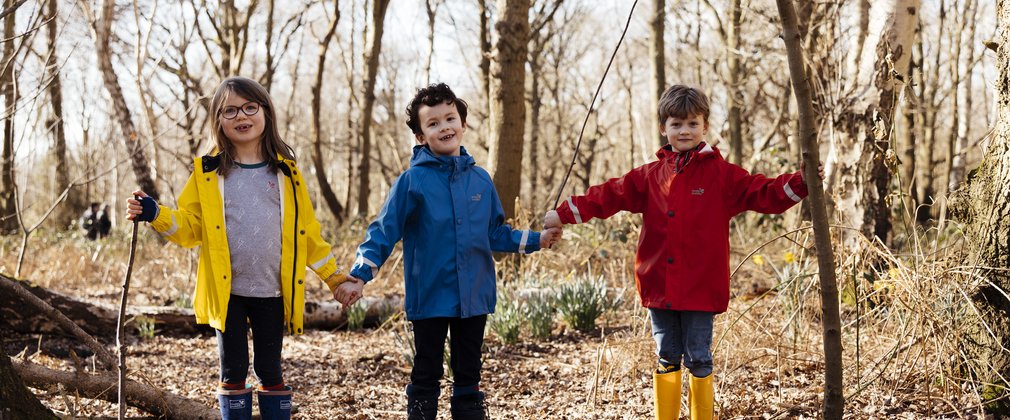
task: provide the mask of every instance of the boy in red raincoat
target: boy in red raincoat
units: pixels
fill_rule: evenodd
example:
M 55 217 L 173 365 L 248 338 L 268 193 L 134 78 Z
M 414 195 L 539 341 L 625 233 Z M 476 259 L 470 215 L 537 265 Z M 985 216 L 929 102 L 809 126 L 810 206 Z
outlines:
M 718 149 L 704 142 L 708 132 L 710 111 L 708 97 L 698 89 L 676 84 L 665 91 L 659 103 L 660 132 L 669 142 L 656 153 L 658 160 L 633 169 L 623 176 L 589 188 L 585 195 L 573 196 L 545 216 L 544 229 L 585 222 L 593 218 L 605 219 L 622 210 L 643 214 L 643 222 L 635 262 L 635 277 L 642 303 L 650 312 L 660 367 L 653 373 L 656 420 L 678 419 L 680 409 L 681 363 L 690 371 L 689 404 L 691 419 L 712 419 L 714 400 L 711 347 L 714 315 L 726 311 L 729 299 L 729 223 L 731 218 L 747 210 L 770 214 L 784 212 L 807 196 L 807 188 L 800 172 L 785 174 L 773 179 L 747 171 L 723 159 Z

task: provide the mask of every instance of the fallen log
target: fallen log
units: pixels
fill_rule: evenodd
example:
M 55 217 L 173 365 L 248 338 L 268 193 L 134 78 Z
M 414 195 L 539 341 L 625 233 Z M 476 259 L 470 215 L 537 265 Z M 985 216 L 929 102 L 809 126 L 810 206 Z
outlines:
M 117 387 L 118 375 L 114 372 L 99 374 L 76 373 L 51 369 L 29 362 L 12 360 L 14 370 L 28 386 L 53 391 L 60 387 L 66 392 L 74 393 L 86 398 L 105 400 L 114 403 L 118 401 Z M 128 379 L 125 384 L 126 404 L 157 416 L 175 419 L 215 419 L 219 417 L 218 410 L 194 401 L 154 387 Z
M 107 343 L 115 338 L 117 311 L 111 304 L 87 302 L 51 291 L 39 286 L 0 275 L 0 282 L 8 281 L 18 283 L 20 287 L 66 316 L 70 324 Z M 53 312 L 42 310 L 33 305 L 24 304 L 28 298 L 21 293 L 15 293 L 7 287 L 0 287 L 0 327 L 22 333 L 62 333 L 68 330 L 68 324 L 58 322 L 59 318 Z M 213 329 L 206 325 L 196 324 L 192 309 L 166 306 L 131 306 L 127 311 L 130 321 L 127 325 L 127 330 L 135 334 L 141 322 L 153 322 L 155 334 L 174 337 L 187 337 L 204 333 L 212 335 Z M 306 329 L 333 329 L 346 327 L 348 320 L 347 311 L 337 301 L 305 302 L 304 325 Z M 376 326 L 402 307 L 402 297 L 394 295 L 379 297 L 365 297 L 361 301 L 366 309 L 363 326 Z

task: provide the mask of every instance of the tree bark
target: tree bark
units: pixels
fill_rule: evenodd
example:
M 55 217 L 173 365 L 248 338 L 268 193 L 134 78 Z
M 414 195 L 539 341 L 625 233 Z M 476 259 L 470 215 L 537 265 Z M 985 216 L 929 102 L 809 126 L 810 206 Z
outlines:
M 370 197 L 370 170 L 372 129 L 373 109 L 375 101 L 375 80 L 377 73 L 382 44 L 382 38 L 384 27 L 384 19 L 390 0 L 374 0 L 372 10 L 372 29 L 369 39 L 369 47 L 364 58 L 366 69 L 366 75 L 363 81 L 363 101 L 359 127 L 361 140 L 360 151 L 358 198 L 358 216 L 363 217 L 368 217 Z
M 335 33 L 340 16 L 339 5 L 334 0 L 334 16 L 323 38 L 319 43 L 319 51 L 317 59 L 317 67 L 311 90 L 312 94 L 312 116 L 313 162 L 320 191 L 323 198 L 335 219 L 338 225 L 343 224 L 344 209 L 329 182 L 323 157 L 321 125 L 321 97 L 323 93 L 322 87 L 326 58 L 330 43 Z
M 822 182 L 818 174 L 819 156 L 816 125 L 809 80 L 803 56 L 796 15 L 791 0 L 777 0 L 777 5 L 782 21 L 792 83 L 799 114 L 798 131 L 803 150 L 804 178 L 808 187 L 809 195 L 806 200 L 809 206 L 814 229 L 821 293 L 825 370 L 823 418 L 831 420 L 841 419 L 844 411 L 843 376 L 841 330 L 838 289 L 835 270 L 835 265 Z
M 730 143 L 730 162 L 739 165 L 743 163 L 743 133 L 742 116 L 744 97 L 742 86 L 741 56 L 740 51 L 741 39 L 742 13 L 741 0 L 731 0 L 730 21 L 727 48 L 727 60 L 729 85 L 728 90 L 730 94 L 729 100 L 728 119 Z
M 6 353 L 0 352 L 0 419 L 58 419 L 56 415 L 42 404 L 26 386 L 12 364 L 11 360 Z
M 665 63 L 665 23 L 666 13 L 665 0 L 653 0 L 653 12 L 649 22 L 650 28 L 649 51 L 652 76 L 650 80 L 650 93 L 652 117 L 650 119 L 652 125 L 646 132 L 657 141 L 657 150 L 666 144 L 666 139 L 660 135 L 660 128 L 666 121 L 659 121 L 658 108 L 659 101 L 663 92 L 666 88 Z
M 955 88 L 951 97 L 954 101 L 953 113 L 955 114 L 955 122 L 956 134 L 951 136 L 952 142 L 949 152 L 948 159 L 949 164 L 948 179 L 946 186 L 948 193 L 958 188 L 965 175 L 965 156 L 967 152 L 969 132 L 971 127 L 972 105 L 972 74 L 975 64 L 974 40 L 977 9 L 974 1 L 968 0 L 963 6 L 960 29 L 956 37 L 955 57 L 951 62 L 951 74 Z M 966 46 L 965 56 L 962 60 L 961 54 L 962 45 Z
M 14 112 L 16 108 L 17 95 L 14 57 L 16 53 L 14 32 L 16 20 L 16 9 L 15 0 L 4 0 L 4 10 L 10 10 L 9 14 L 4 19 L 3 39 L 9 40 L 3 43 L 3 53 L 0 71 L 0 95 L 4 100 L 3 117 L 3 140 L 2 163 L 0 169 L 3 182 L 0 192 L 0 234 L 9 235 L 19 231 L 15 198 L 14 147 Z
M 905 81 L 896 80 L 895 75 L 907 74 L 912 48 L 912 36 L 918 21 L 919 0 L 891 0 L 875 3 L 871 9 L 870 31 L 862 51 L 853 51 L 860 57 L 849 61 L 857 64 L 848 70 L 849 107 L 841 112 L 835 125 L 842 134 L 838 160 L 839 182 L 835 191 L 840 198 L 837 203 L 838 213 L 847 217 L 849 223 L 861 226 L 861 234 L 867 238 L 876 237 L 888 244 L 892 226 L 888 198 L 891 192 L 891 175 L 888 165 L 894 165 L 893 151 L 889 151 L 900 88 L 905 88 Z M 861 249 L 864 240 L 847 231 L 841 235 L 846 247 L 854 251 Z
M 515 204 L 520 192 L 525 131 L 526 111 L 524 96 L 526 81 L 526 62 L 530 29 L 529 18 L 530 0 L 498 0 L 498 11 L 499 21 L 494 25 L 499 34 L 492 64 L 492 74 L 490 128 L 489 172 L 493 173 L 493 179 L 507 220 L 516 215 Z
M 62 87 L 60 68 L 57 57 L 58 17 L 58 0 L 47 0 L 46 6 L 47 22 L 46 26 L 48 47 L 46 59 L 46 70 L 48 82 L 48 93 L 52 114 L 47 121 L 47 128 L 53 137 L 53 152 L 56 163 L 56 183 L 58 188 L 67 188 L 71 183 L 71 173 L 64 126 Z M 86 207 L 83 198 L 78 189 L 74 188 L 69 191 L 65 202 L 54 215 L 54 221 L 59 228 L 69 228 Z
M 978 363 L 973 369 L 979 376 L 977 381 L 987 384 L 983 394 L 993 396 L 1006 395 L 1006 378 L 1010 377 L 1010 361 L 1005 350 L 1006 343 L 1010 342 L 1010 299 L 1006 298 L 1010 290 L 1010 252 L 1006 249 L 1010 239 L 1010 0 L 998 0 L 996 4 L 997 38 L 995 90 L 996 120 L 989 146 L 975 174 L 951 201 L 951 214 L 965 223 L 965 235 L 977 255 L 977 260 L 970 264 L 979 270 L 970 274 L 985 280 L 972 297 L 978 307 L 982 308 L 981 318 L 987 322 L 988 330 L 978 327 L 966 332 L 969 336 L 968 360 Z M 988 411 L 1004 415 L 1010 413 L 1010 402 L 1004 399 L 987 406 Z
M 132 167 L 138 186 L 150 196 L 157 200 L 160 196 L 153 179 L 145 149 L 134 123 L 117 75 L 114 70 L 110 45 L 112 24 L 114 19 L 115 0 L 104 0 L 101 7 L 101 16 L 91 21 L 94 32 L 98 65 L 102 75 L 103 83 L 113 102 L 114 117 L 117 121 L 130 154 Z M 91 6 L 86 6 L 88 2 L 78 2 L 89 10 Z
M 28 362 L 15 362 L 13 366 L 15 372 L 30 386 L 54 391 L 57 387 L 85 398 L 99 399 L 115 403 L 118 401 L 117 381 L 119 377 L 114 373 L 92 374 L 69 372 L 51 369 Z M 146 412 L 171 419 L 220 419 L 220 413 L 215 409 L 197 402 L 149 385 L 127 380 L 125 384 L 125 394 L 128 405 L 136 407 Z

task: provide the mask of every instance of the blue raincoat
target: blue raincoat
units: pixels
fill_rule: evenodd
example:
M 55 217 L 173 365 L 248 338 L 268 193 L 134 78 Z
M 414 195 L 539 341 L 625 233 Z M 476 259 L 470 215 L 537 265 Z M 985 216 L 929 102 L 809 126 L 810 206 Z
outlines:
M 540 233 L 514 229 L 505 223 L 503 210 L 491 178 L 486 171 L 475 165 L 474 159 L 461 146 L 461 157 L 442 157 L 434 155 L 427 146 L 415 146 L 409 168 L 394 183 L 379 215 L 368 227 L 364 241 L 358 248 L 355 262 L 350 274 L 367 282 L 372 280 L 399 240 L 403 240 L 405 295 L 405 311 L 409 321 L 437 317 L 470 317 L 493 313 L 496 302 L 496 277 L 492 251 L 528 253 L 539 250 Z

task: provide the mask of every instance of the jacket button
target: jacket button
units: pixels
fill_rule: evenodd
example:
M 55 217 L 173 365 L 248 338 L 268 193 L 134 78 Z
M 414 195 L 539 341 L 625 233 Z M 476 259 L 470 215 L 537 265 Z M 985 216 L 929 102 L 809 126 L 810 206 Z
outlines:
M 223 275 L 223 278 L 226 279 L 227 279 L 227 275 Z
M 220 229 L 220 225 L 218 225 L 217 224 L 216 229 Z
M 300 230 L 300 234 L 304 235 L 305 233 L 305 231 L 304 230 Z
M 300 181 L 296 181 L 296 185 L 300 185 Z
M 298 279 L 297 283 L 300 285 L 303 284 L 303 280 L 302 279 Z
M 668 213 L 667 213 L 669 217 L 674 217 L 674 211 L 670 210 L 672 211 L 668 211 Z
M 462 220 L 461 218 L 457 218 L 456 221 L 457 225 L 461 225 L 462 224 Z
M 297 328 L 296 330 L 298 334 L 302 333 L 302 329 L 301 328 Z
M 675 260 L 671 257 L 667 259 L 668 264 L 669 263 L 673 263 L 674 261 Z
M 208 177 L 206 177 L 206 181 L 210 181 L 210 178 Z
M 669 309 L 673 306 L 669 303 L 666 303 L 665 306 L 668 310 Z

